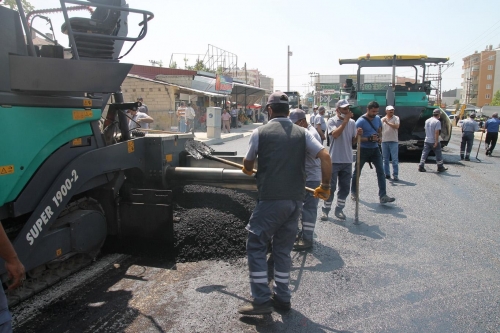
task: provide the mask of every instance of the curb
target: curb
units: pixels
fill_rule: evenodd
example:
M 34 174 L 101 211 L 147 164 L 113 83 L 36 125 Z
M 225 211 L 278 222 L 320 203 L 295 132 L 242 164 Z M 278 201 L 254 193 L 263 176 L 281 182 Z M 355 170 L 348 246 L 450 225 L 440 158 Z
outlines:
M 225 142 L 234 140 L 239 139 L 244 137 L 244 135 L 242 134 L 238 134 L 229 137 L 223 138 L 216 138 L 204 140 L 202 139 L 198 139 L 197 137 L 197 140 L 202 142 L 206 144 L 207 145 L 212 145 L 219 144 Z

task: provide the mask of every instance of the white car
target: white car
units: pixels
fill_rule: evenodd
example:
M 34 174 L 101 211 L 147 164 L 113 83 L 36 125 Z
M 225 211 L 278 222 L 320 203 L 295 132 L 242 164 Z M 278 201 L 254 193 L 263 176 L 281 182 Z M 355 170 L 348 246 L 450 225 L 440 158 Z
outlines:
M 459 120 L 457 124 L 458 127 L 462 127 L 464 120 Z

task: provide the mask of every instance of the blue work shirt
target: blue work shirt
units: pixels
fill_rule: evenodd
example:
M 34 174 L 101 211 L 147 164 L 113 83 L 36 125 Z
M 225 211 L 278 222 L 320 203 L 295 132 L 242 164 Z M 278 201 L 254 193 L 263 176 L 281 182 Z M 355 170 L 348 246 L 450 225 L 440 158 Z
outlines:
M 488 133 L 490 133 L 499 132 L 500 120 L 500 119 L 496 118 L 492 118 L 488 120 L 487 119 L 485 126 L 486 129 Z
M 362 137 L 367 138 L 375 134 L 379 135 L 377 131 L 374 129 L 378 129 L 377 130 L 382 127 L 382 123 L 380 117 L 377 115 L 371 122 L 373 125 L 373 127 L 370 125 L 370 121 L 362 117 L 359 117 L 356 122 L 356 128 L 360 128 L 361 127 L 363 131 L 363 133 Z M 362 141 L 360 146 L 363 148 L 378 148 L 378 142 L 374 141 L 375 142 L 364 142 Z

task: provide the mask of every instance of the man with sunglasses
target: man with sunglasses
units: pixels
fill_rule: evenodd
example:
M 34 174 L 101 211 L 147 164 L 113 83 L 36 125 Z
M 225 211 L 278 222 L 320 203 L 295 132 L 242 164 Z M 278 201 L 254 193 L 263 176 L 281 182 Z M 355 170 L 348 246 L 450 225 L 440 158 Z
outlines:
M 352 146 L 356 141 L 358 135 L 362 135 L 362 129 L 356 129 L 355 121 L 351 119 L 353 115 L 349 108 L 350 104 L 347 100 L 340 100 L 336 106 L 336 115 L 328 120 L 327 127 L 327 133 L 330 137 L 330 149 L 329 154 L 331 158 L 332 168 L 331 189 L 329 198 L 323 203 L 321 221 L 327 221 L 333 200 L 338 181 L 338 189 L 336 206 L 334 212 L 335 216 L 341 220 L 347 219 L 343 211 L 346 199 L 349 194 L 352 175 L 352 169 L 353 157 Z
M 317 218 L 317 209 L 319 198 L 314 197 L 313 193 L 306 193 L 302 208 L 301 227 L 298 238 L 294 244 L 293 250 L 298 251 L 305 250 L 311 248 L 313 244 L 313 238 L 316 220 Z M 321 169 L 320 160 L 311 154 L 307 154 L 305 162 L 306 180 L 306 186 L 310 188 L 317 188 L 321 182 Z M 307 123 L 306 114 L 302 109 L 295 109 L 289 113 L 289 119 L 295 124 L 306 129 L 320 144 L 322 141 L 316 129 L 311 125 Z

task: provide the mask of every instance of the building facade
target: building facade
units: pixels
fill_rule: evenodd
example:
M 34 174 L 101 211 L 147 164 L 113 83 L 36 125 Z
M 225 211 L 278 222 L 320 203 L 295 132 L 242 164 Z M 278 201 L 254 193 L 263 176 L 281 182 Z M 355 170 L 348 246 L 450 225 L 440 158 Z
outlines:
M 472 104 L 481 107 L 490 104 L 496 91 L 500 90 L 500 65 L 499 61 L 500 51 L 500 46 L 494 50 L 491 44 L 480 52 L 476 51 L 472 54 L 463 58 L 462 93 L 460 101 L 464 104 Z

